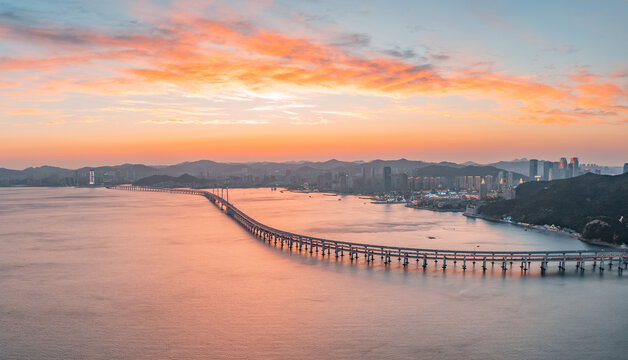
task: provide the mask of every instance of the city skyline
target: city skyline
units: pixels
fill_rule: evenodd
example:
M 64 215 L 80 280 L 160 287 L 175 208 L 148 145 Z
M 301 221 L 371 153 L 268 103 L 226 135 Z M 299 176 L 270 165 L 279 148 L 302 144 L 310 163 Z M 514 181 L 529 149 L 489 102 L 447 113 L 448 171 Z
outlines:
M 628 3 L 609 1 L 602 5 L 585 2 L 556 3 L 446 4 L 403 2 L 389 8 L 381 4 L 306 2 L 235 2 L 200 5 L 193 2 L 142 2 L 129 5 L 121 0 L 104 3 L 27 1 L 0 5 L 0 163 L 9 169 L 48 164 L 60 166 L 133 162 L 157 164 L 205 158 L 223 161 L 265 161 L 398 158 L 462 162 L 471 160 L 484 163 L 521 157 L 555 159 L 572 152 L 599 164 L 623 164 L 628 156 L 624 140 L 628 127 L 628 49 L 618 45 L 626 42 L 624 19 Z

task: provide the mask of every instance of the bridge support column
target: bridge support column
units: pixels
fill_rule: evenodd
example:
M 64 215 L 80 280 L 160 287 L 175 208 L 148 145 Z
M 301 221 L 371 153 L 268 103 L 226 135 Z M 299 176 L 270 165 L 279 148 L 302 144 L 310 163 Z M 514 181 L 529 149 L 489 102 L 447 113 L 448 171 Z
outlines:
M 427 266 L 427 257 L 425 253 L 423 255 L 423 262 L 422 266 L 424 270 Z
M 482 267 L 483 271 L 486 271 L 487 270 L 486 261 L 486 257 L 483 258 L 483 263 Z
M 462 269 L 465 270 L 466 270 L 467 266 L 466 265 L 466 256 L 464 256 L 463 259 L 463 264 Z
M 446 269 L 447 266 L 446 261 L 446 256 L 443 256 L 443 263 L 442 268 L 445 269 Z

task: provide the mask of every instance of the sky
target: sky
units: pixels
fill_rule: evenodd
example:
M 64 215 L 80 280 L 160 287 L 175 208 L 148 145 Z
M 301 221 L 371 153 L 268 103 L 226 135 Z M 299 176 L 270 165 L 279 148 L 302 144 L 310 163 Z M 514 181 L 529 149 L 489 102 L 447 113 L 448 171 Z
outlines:
M 581 162 L 616 166 L 628 161 L 628 1 L 185 1 L 54 1 L 0 1 L 0 167 L 15 168 L 44 165 L 74 167 L 126 163 L 166 164 L 203 159 L 222 161 L 367 160 L 404 158 L 429 161 L 488 162 L 525 157 L 544 159 L 578 156 Z

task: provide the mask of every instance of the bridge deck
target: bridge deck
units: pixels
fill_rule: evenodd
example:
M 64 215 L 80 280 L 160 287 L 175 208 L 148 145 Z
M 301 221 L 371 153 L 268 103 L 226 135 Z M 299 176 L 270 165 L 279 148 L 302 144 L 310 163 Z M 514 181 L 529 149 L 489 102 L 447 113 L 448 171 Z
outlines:
M 186 194 L 204 196 L 235 220 L 247 230 L 263 240 L 284 246 L 317 254 L 340 257 L 348 256 L 352 261 L 363 257 L 369 264 L 377 256 L 386 263 L 390 263 L 394 257 L 407 266 L 411 260 L 422 262 L 422 266 L 427 267 L 429 261 L 442 262 L 441 266 L 446 269 L 448 261 L 453 263 L 462 262 L 462 268 L 466 270 L 467 262 L 475 263 L 481 261 L 483 270 L 487 270 L 487 262 L 500 264 L 503 270 L 507 269 L 509 264 L 518 263 L 525 272 L 529 269 L 532 262 L 539 263 L 542 271 L 546 270 L 550 263 L 558 263 L 559 270 L 565 270 L 567 262 L 575 263 L 577 268 L 583 271 L 587 267 L 598 268 L 602 271 L 607 268 L 611 269 L 615 264 L 620 273 L 628 267 L 628 249 L 565 250 L 539 251 L 501 251 L 483 250 L 475 251 L 417 248 L 403 247 L 357 243 L 320 238 L 288 232 L 270 227 L 255 220 L 221 197 L 209 191 L 185 189 L 175 189 L 142 187 L 126 185 L 109 187 L 115 189 L 135 191 L 164 192 L 178 194 Z

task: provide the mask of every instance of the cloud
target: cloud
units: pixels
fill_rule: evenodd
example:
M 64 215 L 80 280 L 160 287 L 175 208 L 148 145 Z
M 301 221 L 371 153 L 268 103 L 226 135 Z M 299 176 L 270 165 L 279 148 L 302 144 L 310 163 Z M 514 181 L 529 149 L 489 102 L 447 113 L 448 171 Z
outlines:
M 600 75 L 590 73 L 586 68 L 578 68 L 564 83 L 552 83 L 527 75 L 516 75 L 495 71 L 493 63 L 479 62 L 454 66 L 440 66 L 439 61 L 447 60 L 449 56 L 442 54 L 429 55 L 437 64 L 418 64 L 408 61 L 417 55 L 410 49 L 393 48 L 384 52 L 391 57 L 379 56 L 373 52 L 353 50 L 370 46 L 370 37 L 365 34 L 344 34 L 326 43 L 310 38 L 283 33 L 240 21 L 218 21 L 202 18 L 179 10 L 173 12 L 170 18 L 135 28 L 124 34 L 56 26 L 34 27 L 5 21 L 2 28 L 12 36 L 3 38 L 12 40 L 16 38 L 39 44 L 44 55 L 37 57 L 12 56 L 0 59 L 0 75 L 9 75 L 14 71 L 27 70 L 43 88 L 39 91 L 117 94 L 164 94 L 175 91 L 193 96 L 211 96 L 217 99 L 244 101 L 254 99 L 281 101 L 293 99 L 296 91 L 367 95 L 394 98 L 403 98 L 420 96 L 437 97 L 459 95 L 470 98 L 484 98 L 493 100 L 510 111 L 497 117 L 506 121 L 562 123 L 568 121 L 594 121 L 597 117 L 624 122 L 626 114 L 622 112 L 611 113 L 610 107 L 620 105 L 628 98 L 625 89 Z M 164 108 L 141 106 L 106 107 L 103 111 L 151 113 L 179 121 L 181 116 L 216 116 L 218 109 Z M 290 109 L 290 105 L 270 105 L 250 109 L 257 111 Z M 59 75 L 56 79 L 37 75 L 42 72 Z M 573 108 L 586 109 L 576 115 Z M 72 76 L 62 77 L 70 69 Z M 487 21 L 494 22 L 494 17 L 488 16 Z M 494 26 L 504 26 L 498 22 Z
M 417 55 L 415 51 L 411 49 L 403 49 L 399 47 L 394 47 L 396 48 L 385 50 L 384 49 L 384 53 L 391 56 L 404 59 L 411 59 L 416 57 Z
M 21 109 L 18 109 L 10 110 L 8 113 L 12 115 L 22 115 L 41 114 L 45 113 L 45 112 L 39 109 L 25 108 Z
M 249 109 L 251 111 L 271 111 L 283 109 L 305 108 L 311 108 L 315 107 L 315 105 L 307 104 L 301 104 L 293 103 L 293 104 L 271 105 L 257 107 Z
M 39 124 L 52 126 L 64 124 L 66 122 L 62 120 L 51 120 L 49 121 L 45 121 L 39 122 Z
M 152 124 L 184 124 L 207 125 L 259 125 L 268 124 L 268 121 L 258 120 L 207 120 L 193 119 L 173 118 L 168 119 L 155 119 L 142 121 L 141 123 Z
M 369 34 L 361 33 L 346 33 L 335 36 L 331 41 L 330 45 L 342 48 L 364 48 L 369 46 L 371 42 L 371 37 Z
M 299 118 L 295 118 L 294 120 L 289 122 L 290 125 L 299 126 L 306 126 L 323 125 L 331 123 L 326 119 L 321 117 L 318 118 L 314 120 L 304 120 Z
M 363 119 L 368 119 L 369 117 L 365 114 L 357 112 L 345 111 L 312 111 L 319 114 L 333 115 Z

